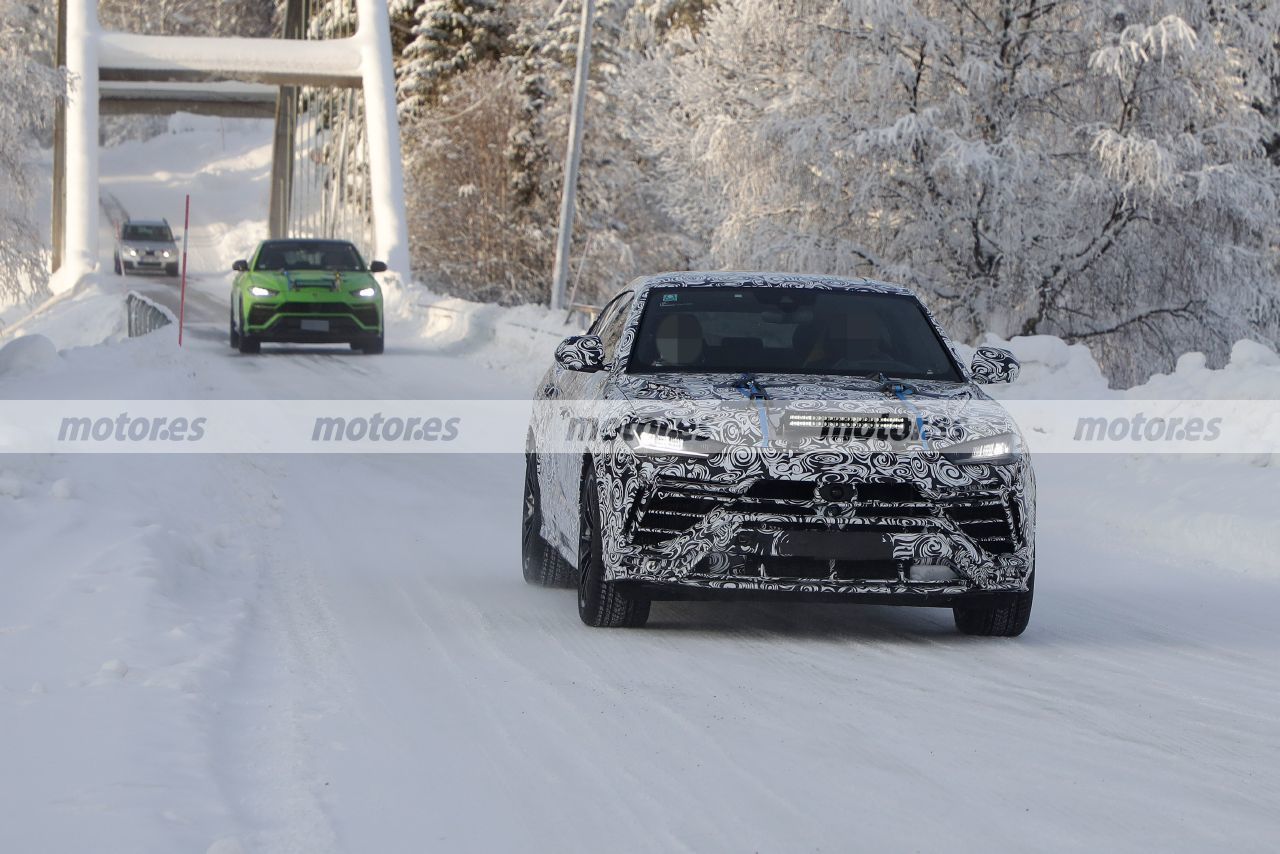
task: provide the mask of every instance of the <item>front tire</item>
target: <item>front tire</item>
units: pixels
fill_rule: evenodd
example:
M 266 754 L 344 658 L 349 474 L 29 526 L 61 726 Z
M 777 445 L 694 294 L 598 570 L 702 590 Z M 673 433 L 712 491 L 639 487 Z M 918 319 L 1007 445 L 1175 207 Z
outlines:
M 537 459 L 534 453 L 526 452 L 526 468 L 522 509 L 522 565 L 525 582 L 533 585 L 552 587 L 574 587 L 576 578 L 574 570 L 552 545 L 541 536 L 541 525 L 542 521 L 540 491 L 537 475 Z
M 236 327 L 233 307 L 229 312 L 229 343 L 231 348 L 238 349 L 240 344 L 240 335 Z
M 579 572 L 578 603 L 580 617 L 585 624 L 595 627 L 644 627 L 650 612 L 650 600 L 629 595 L 616 582 L 605 580 L 601 528 L 601 505 L 594 467 L 588 464 L 580 504 L 580 526 L 578 568 Z
M 261 342 L 257 339 L 242 331 L 244 318 L 243 311 L 243 305 L 241 305 L 241 321 L 240 328 L 237 330 L 233 323 L 234 344 L 242 354 L 256 354 L 260 352 L 261 348 Z
M 957 605 L 952 608 L 956 627 L 962 634 L 993 637 L 1015 637 L 1021 635 L 1028 625 L 1032 608 L 1034 588 L 1034 569 L 1028 580 L 1027 590 L 1001 599 L 998 604 L 977 606 L 971 605 Z
M 384 337 L 380 335 L 375 338 L 369 339 L 360 343 L 359 348 L 367 355 L 383 354 L 384 350 Z

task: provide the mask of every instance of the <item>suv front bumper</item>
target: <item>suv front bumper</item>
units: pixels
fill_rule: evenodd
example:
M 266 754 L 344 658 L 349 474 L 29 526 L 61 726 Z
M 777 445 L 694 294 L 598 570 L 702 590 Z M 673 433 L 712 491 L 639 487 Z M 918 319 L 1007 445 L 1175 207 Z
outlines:
M 272 298 L 246 299 L 245 333 L 264 342 L 319 343 L 342 343 L 363 341 L 382 335 L 382 306 L 374 301 L 350 302 L 335 299 L 309 300 Z
M 1034 564 L 1034 483 L 1027 460 L 1011 466 L 982 466 L 968 472 L 972 479 L 943 483 L 924 475 L 911 479 L 869 478 L 836 465 L 807 478 L 774 477 L 763 461 L 753 476 L 707 480 L 680 475 L 680 467 L 642 462 L 624 491 L 629 497 L 619 525 L 606 525 L 606 554 L 612 538 L 614 560 L 605 559 L 609 578 L 655 587 L 651 594 L 663 598 L 691 598 L 733 593 L 784 594 L 918 600 L 914 604 L 944 604 L 961 595 L 1023 591 Z M 823 483 L 844 484 L 845 490 L 821 492 Z

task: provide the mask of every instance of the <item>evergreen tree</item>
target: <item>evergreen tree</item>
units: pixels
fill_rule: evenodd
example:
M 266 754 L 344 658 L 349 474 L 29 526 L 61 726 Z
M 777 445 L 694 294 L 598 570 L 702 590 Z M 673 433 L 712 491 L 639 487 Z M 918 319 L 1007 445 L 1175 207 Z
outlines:
M 412 40 L 407 44 L 398 72 L 398 99 L 402 114 L 415 114 L 437 100 L 443 86 L 461 72 L 482 62 L 498 60 L 506 48 L 507 19 L 496 0 L 426 0 L 416 8 Z

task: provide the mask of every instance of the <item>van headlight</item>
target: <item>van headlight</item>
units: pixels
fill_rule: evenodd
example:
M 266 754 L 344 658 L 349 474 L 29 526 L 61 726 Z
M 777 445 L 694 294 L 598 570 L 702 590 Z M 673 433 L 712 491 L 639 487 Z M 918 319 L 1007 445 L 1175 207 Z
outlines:
M 941 450 L 942 456 L 953 463 L 964 464 L 1010 464 L 1020 459 L 1022 455 L 1021 441 L 1015 433 L 1003 433 L 995 435 L 968 440 L 949 446 Z
M 696 437 L 689 431 L 659 423 L 650 422 L 632 426 L 624 432 L 624 440 L 634 453 L 642 455 L 675 456 L 698 458 L 706 458 L 724 449 L 722 443 Z

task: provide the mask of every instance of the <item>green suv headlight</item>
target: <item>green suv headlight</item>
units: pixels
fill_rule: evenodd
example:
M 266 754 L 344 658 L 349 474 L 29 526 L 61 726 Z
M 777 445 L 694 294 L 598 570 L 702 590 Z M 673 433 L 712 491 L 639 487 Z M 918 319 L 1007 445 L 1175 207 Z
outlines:
M 375 287 L 370 286 L 361 289 L 355 292 L 356 296 L 368 298 L 376 296 L 377 292 Z
M 943 457 L 954 463 L 963 464 L 1008 464 L 1019 460 L 1022 455 L 1021 442 L 1015 433 L 1003 433 L 997 435 L 964 441 L 947 447 L 941 450 Z
M 250 288 L 250 294 L 255 297 L 267 297 L 274 296 L 279 292 L 267 288 L 255 285 Z

